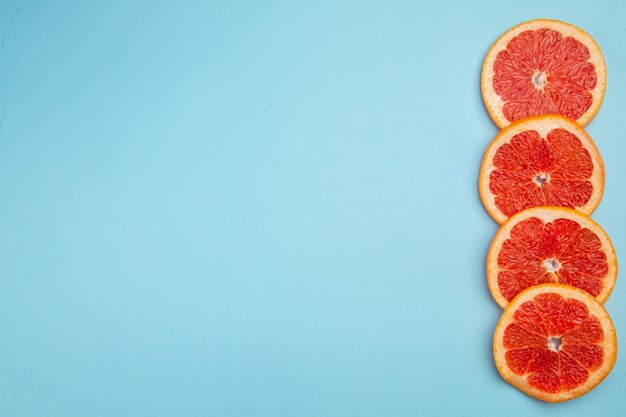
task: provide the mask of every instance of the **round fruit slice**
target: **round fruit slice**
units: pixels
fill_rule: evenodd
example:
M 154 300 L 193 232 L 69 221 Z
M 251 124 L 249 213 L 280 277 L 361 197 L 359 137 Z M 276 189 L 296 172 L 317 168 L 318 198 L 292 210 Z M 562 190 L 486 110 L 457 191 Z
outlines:
M 586 292 L 568 285 L 556 284 L 544 284 L 527 289 L 516 297 L 505 310 L 495 330 L 493 346 L 495 363 L 502 377 L 512 385 L 527 394 L 543 401 L 558 402 L 569 400 L 584 394 L 598 385 L 612 369 L 616 359 L 617 349 L 616 333 L 611 319 L 604 307 Z
M 481 90 L 486 108 L 490 116 L 500 129 L 512 122 L 532 115 L 549 114 L 561 114 L 579 122 L 583 126 L 590 122 L 598 111 L 604 96 L 606 84 L 606 65 L 600 49 L 592 37 L 582 30 L 567 23 L 553 20 L 542 19 L 524 22 L 504 33 L 493 45 L 488 52 L 483 64 L 481 80 Z
M 479 174 L 479 191 L 482 202 L 488 212 L 500 224 L 516 212 L 535 206 L 560 206 L 573 208 L 585 214 L 591 214 L 600 203 L 604 187 L 604 166 L 600 155 L 593 141 L 580 125 L 560 115 L 544 115 L 526 118 L 516 122 L 503 129 L 492 141 L 485 152 Z
M 531 286 L 546 283 L 558 283 L 570 285 L 584 290 L 593 296 L 601 303 L 608 298 L 614 286 L 617 275 L 617 258 L 611 241 L 605 231 L 591 219 L 571 209 L 556 207 L 536 207 L 521 212 L 513 216 L 502 225 L 494 237 L 487 255 L 486 268 L 488 286 L 496 302 L 503 308 L 522 291 Z

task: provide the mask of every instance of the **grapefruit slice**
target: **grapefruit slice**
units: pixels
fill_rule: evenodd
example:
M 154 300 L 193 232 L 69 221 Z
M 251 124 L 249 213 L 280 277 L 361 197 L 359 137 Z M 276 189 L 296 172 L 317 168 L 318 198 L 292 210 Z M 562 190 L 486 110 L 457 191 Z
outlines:
M 485 152 L 479 174 L 479 194 L 488 213 L 500 224 L 516 212 L 535 206 L 560 206 L 573 208 L 587 215 L 592 213 L 600 203 L 604 187 L 604 167 L 602 159 L 593 141 L 581 126 L 562 115 L 543 115 L 523 119 L 504 128 L 492 141 Z
M 528 289 L 518 295 L 505 310 L 495 330 L 493 345 L 495 363 L 502 377 L 513 386 L 532 397 L 549 402 L 561 402 L 581 396 L 595 387 L 606 377 L 613 367 L 617 353 L 616 333 L 611 318 L 602 305 L 586 292 L 571 286 L 559 284 L 542 284 Z
M 487 255 L 486 272 L 489 289 L 497 303 L 504 308 L 514 297 L 527 288 L 538 284 L 549 283 L 567 284 L 584 290 L 593 296 L 601 303 L 608 298 L 614 286 L 618 270 L 616 254 L 610 239 L 604 230 L 590 218 L 572 209 L 556 207 L 534 207 L 516 214 L 500 227 L 493 239 Z
M 602 102 L 606 86 L 606 65 L 600 49 L 592 37 L 582 30 L 568 23 L 546 19 L 528 21 L 514 27 L 499 37 L 489 50 L 483 64 L 481 80 L 481 89 L 484 103 L 490 116 L 500 129 L 512 122 L 532 115 L 549 114 L 561 114 L 575 120 L 583 126 L 590 122 L 596 114 Z

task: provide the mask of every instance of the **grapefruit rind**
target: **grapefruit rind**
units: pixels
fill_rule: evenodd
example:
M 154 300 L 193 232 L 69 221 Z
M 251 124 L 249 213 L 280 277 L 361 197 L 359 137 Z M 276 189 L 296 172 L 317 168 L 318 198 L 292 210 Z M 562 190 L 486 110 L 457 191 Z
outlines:
M 496 366 L 503 379 L 516 388 L 528 395 L 537 399 L 548 402 L 562 402 L 576 398 L 590 391 L 603 381 L 613 368 L 617 354 L 617 339 L 613 322 L 604 307 L 585 291 L 568 285 L 560 284 L 542 284 L 530 287 L 516 296 L 511 302 L 502 315 L 495 329 L 493 343 L 493 353 Z M 538 295 L 547 293 L 556 293 L 565 298 L 572 298 L 583 302 L 589 310 L 589 314 L 598 318 L 602 326 L 604 338 L 600 345 L 604 353 L 602 365 L 596 370 L 590 373 L 588 380 L 580 386 L 568 391 L 552 394 L 541 391 L 528 384 L 526 375 L 517 375 L 510 370 L 505 359 L 506 351 L 503 346 L 503 338 L 505 329 L 513 320 L 513 316 L 516 311 L 523 303 L 533 299 Z
M 503 110 L 504 102 L 496 92 L 493 86 L 494 68 L 495 59 L 500 51 L 506 49 L 510 40 L 527 30 L 535 30 L 547 28 L 561 32 L 564 37 L 570 36 L 582 43 L 589 49 L 590 57 L 588 61 L 594 65 L 597 76 L 596 87 L 590 91 L 592 98 L 592 104 L 587 111 L 576 121 L 585 127 L 595 116 L 599 110 L 605 94 L 607 78 L 606 64 L 600 48 L 594 39 L 587 33 L 578 27 L 562 21 L 550 19 L 538 19 L 525 22 L 511 28 L 497 39 L 488 51 L 484 60 L 481 75 L 481 89 L 484 105 L 491 119 L 501 129 L 511 123 L 504 115 Z
M 618 264 L 616 252 L 609 236 L 594 220 L 572 209 L 560 207 L 534 207 L 519 212 L 507 220 L 496 233 L 489 248 L 486 259 L 486 274 L 489 289 L 494 299 L 502 308 L 506 308 L 510 304 L 501 293 L 498 286 L 498 274 L 501 270 L 498 266 L 498 256 L 504 242 L 510 238 L 510 232 L 515 225 L 528 218 L 537 217 L 546 223 L 561 218 L 572 220 L 595 233 L 601 241 L 603 251 L 606 256 L 608 270 L 603 282 L 603 290 L 595 299 L 600 303 L 604 303 L 609 297 L 614 287 L 618 272 Z M 579 288 L 580 291 L 587 292 Z
M 590 215 L 599 205 L 603 195 L 605 179 L 604 164 L 599 151 L 593 140 L 581 125 L 564 116 L 558 115 L 540 115 L 521 119 L 507 126 L 497 134 L 488 146 L 484 154 L 480 168 L 478 185 L 480 198 L 486 210 L 495 221 L 501 224 L 508 218 L 496 205 L 495 201 L 496 195 L 490 191 L 490 175 L 496 169 L 493 163 L 495 155 L 500 147 L 510 142 L 515 135 L 528 130 L 536 130 L 544 139 L 550 131 L 558 128 L 566 130 L 575 135 L 589 152 L 593 165 L 593 171 L 589 180 L 592 184 L 593 190 L 592 195 L 585 205 L 574 208 L 585 215 Z

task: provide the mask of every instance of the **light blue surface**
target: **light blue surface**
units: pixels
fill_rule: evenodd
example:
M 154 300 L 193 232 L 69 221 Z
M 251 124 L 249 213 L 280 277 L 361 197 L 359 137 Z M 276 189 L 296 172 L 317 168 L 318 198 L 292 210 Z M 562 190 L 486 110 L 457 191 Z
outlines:
M 620 1 L 561 1 L 416 4 L 409 2 L 334 1 L 268 5 L 263 2 L 2 1 L 0 11 L 0 415 L 5 416 L 455 416 L 608 416 L 625 414 L 626 362 L 621 356 L 606 382 L 584 397 L 561 405 L 544 404 L 523 395 L 501 380 L 491 357 L 491 336 L 501 311 L 489 295 L 484 276 L 484 257 L 496 226 L 481 207 L 476 188 L 480 157 L 496 130 L 482 106 L 478 74 L 488 46 L 510 26 L 531 18 L 548 17 L 572 22 L 592 33 L 604 52 L 610 72 L 603 108 L 588 129 L 604 157 L 607 177 L 605 196 L 594 217 L 613 238 L 619 258 L 626 259 L 626 117 L 626 7 Z M 621 278 L 607 304 L 621 338 L 626 338 L 626 287 Z

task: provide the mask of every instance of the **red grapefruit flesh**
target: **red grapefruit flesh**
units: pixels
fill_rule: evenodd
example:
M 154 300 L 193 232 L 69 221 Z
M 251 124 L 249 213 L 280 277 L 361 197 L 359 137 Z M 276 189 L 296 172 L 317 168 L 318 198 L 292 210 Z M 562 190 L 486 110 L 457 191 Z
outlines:
M 500 306 L 504 307 L 522 291 L 531 286 L 546 283 L 556 283 L 567 284 L 584 290 L 596 298 L 601 304 L 608 298 L 614 286 L 617 274 L 617 259 L 612 243 L 605 231 L 590 218 L 570 209 L 554 207 L 537 207 L 520 212 L 509 219 L 495 235 L 487 256 L 487 280 L 491 293 Z
M 548 19 L 542 19 L 525 22 L 509 30 L 496 41 L 487 54 L 483 66 L 481 85 L 484 103 L 491 117 L 498 127 L 502 128 L 512 122 L 529 116 L 545 114 L 560 114 L 577 121 L 582 125 L 586 125 L 596 114 L 603 99 L 606 83 L 606 66 L 601 51 L 592 37 L 580 29 L 567 23 Z
M 506 381 L 527 394 L 542 400 L 552 402 L 566 401 L 584 394 L 599 384 L 611 370 L 615 362 L 617 350 L 615 329 L 608 313 L 597 301 L 586 292 L 570 286 L 558 284 L 543 284 L 528 289 L 516 297 L 503 314 L 494 332 L 494 358 L 498 369 Z
M 504 128 L 492 141 L 484 155 L 479 175 L 479 191 L 483 204 L 488 212 L 497 222 L 501 223 L 517 212 L 533 206 L 560 206 L 573 208 L 585 214 L 591 214 L 600 203 L 604 187 L 604 166 L 600 154 L 593 141 L 580 125 L 560 115 L 542 115 L 528 118 L 518 121 Z

